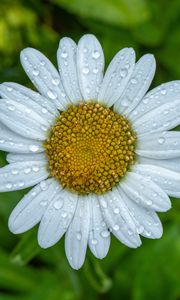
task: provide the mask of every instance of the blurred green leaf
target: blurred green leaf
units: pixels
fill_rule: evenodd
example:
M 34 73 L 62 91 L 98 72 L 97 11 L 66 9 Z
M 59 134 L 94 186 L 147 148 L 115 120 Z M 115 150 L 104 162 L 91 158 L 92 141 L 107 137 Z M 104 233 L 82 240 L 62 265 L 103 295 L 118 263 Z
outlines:
M 97 0 L 99 1 L 93 0 L 88 0 L 84 1 L 80 0 L 73 0 L 69 1 L 63 0 L 51 0 L 54 2 L 71 12 L 84 18 L 96 19 L 106 23 L 117 25 L 122 25 L 127 27 L 131 27 L 135 24 L 141 23 L 149 17 L 148 11 L 144 0 Z

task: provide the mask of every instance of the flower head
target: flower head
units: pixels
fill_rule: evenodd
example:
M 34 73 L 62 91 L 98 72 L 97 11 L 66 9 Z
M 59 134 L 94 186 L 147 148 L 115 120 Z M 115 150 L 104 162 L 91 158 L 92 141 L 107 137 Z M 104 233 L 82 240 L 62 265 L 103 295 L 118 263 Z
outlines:
M 153 55 L 145 54 L 136 64 L 134 49 L 128 48 L 119 51 L 113 59 L 103 77 L 104 65 L 104 55 L 98 40 L 92 35 L 83 35 L 77 46 L 70 38 L 63 38 L 60 42 L 57 54 L 59 73 L 45 56 L 35 49 L 28 48 L 21 51 L 21 62 L 27 74 L 39 92 L 35 92 L 16 83 L 4 83 L 0 85 L 0 149 L 9 152 L 7 156 L 8 165 L 0 169 L 0 192 L 17 190 L 33 186 L 32 190 L 28 192 L 14 209 L 9 219 L 9 228 L 14 233 L 23 233 L 39 223 L 38 238 L 39 245 L 43 248 L 53 246 L 65 233 L 65 248 L 68 261 L 73 268 L 79 269 L 84 262 L 87 246 L 98 259 L 106 256 L 110 245 L 110 233 L 114 234 L 123 244 L 135 248 L 141 245 L 140 235 L 150 238 L 159 238 L 162 234 L 162 225 L 156 213 L 166 211 L 171 207 L 169 196 L 180 197 L 180 176 L 179 172 L 180 160 L 180 132 L 170 131 L 180 123 L 179 103 L 180 91 L 180 81 L 175 81 L 163 84 L 147 93 L 155 72 L 155 60 Z

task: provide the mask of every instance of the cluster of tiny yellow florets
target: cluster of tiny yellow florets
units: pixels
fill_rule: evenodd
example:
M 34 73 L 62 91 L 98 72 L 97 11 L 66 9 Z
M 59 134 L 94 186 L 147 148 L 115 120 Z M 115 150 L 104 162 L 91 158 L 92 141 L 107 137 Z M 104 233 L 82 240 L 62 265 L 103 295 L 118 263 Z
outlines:
M 92 192 L 97 194 L 101 194 L 109 190 L 120 181 L 134 160 L 135 137 L 130 123 L 126 118 L 115 113 L 110 109 L 100 104 L 88 102 L 90 103 L 80 103 L 76 106 L 72 105 L 65 111 L 61 113 L 55 124 L 45 145 L 47 156 L 48 156 L 50 172 L 52 176 L 59 180 L 62 186 L 79 193 L 84 194 Z

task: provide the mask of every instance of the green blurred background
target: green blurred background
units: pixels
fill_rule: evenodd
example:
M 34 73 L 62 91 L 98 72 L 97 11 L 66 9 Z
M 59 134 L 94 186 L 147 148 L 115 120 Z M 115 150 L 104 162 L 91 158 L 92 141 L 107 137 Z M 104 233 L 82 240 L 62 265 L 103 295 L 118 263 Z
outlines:
M 179 200 L 173 198 L 173 208 L 165 214 L 160 216 L 164 226 L 164 234 L 161 240 L 151 240 L 143 239 L 143 246 L 136 250 L 129 249 L 113 238 L 108 256 L 102 261 L 95 259 L 89 251 L 83 268 L 79 271 L 72 270 L 68 264 L 65 256 L 63 239 L 55 246 L 47 250 L 42 250 L 38 247 L 36 239 L 37 228 L 20 236 L 13 236 L 8 230 L 7 225 L 8 217 L 12 209 L 26 191 L 0 194 L 0 300 L 19 300 L 23 299 L 32 300 L 52 300 L 97 299 L 126 299 L 139 300 L 180 299 L 180 205 Z M 37 48 L 43 52 L 56 64 L 56 52 L 60 37 L 69 36 L 77 41 L 85 33 L 90 32 L 96 35 L 102 44 L 108 64 L 116 52 L 123 47 L 131 46 L 135 48 L 138 58 L 143 54 L 149 52 L 155 54 L 157 62 L 157 72 L 153 85 L 180 78 L 180 0 L 174 0 L 53 0 L 16 0 L 0 0 L 0 82 L 7 81 L 14 81 L 32 87 L 20 65 L 19 54 L 22 48 L 29 46 Z M 5 154 L 1 152 L 0 161 L 2 167 L 5 163 Z

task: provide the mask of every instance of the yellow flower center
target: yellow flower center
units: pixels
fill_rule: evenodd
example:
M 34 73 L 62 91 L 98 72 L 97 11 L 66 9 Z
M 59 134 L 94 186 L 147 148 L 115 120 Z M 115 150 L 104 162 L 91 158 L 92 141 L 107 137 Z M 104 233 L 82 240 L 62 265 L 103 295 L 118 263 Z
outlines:
M 50 135 L 45 144 L 46 153 L 48 157 L 49 163 L 50 175 L 59 180 L 62 186 L 80 194 L 84 194 L 92 192 L 97 194 L 101 194 L 109 190 L 119 182 L 129 168 L 134 162 L 135 136 L 130 123 L 126 117 L 119 115 L 103 105 L 91 102 L 87 103 L 82 102 L 77 105 L 72 105 L 57 118 L 56 124 L 52 127 Z

